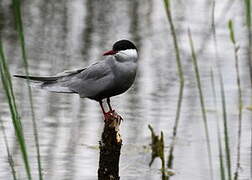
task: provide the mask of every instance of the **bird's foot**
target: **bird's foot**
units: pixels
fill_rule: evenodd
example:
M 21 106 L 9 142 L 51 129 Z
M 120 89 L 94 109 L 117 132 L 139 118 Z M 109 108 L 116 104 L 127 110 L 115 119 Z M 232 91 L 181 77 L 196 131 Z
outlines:
M 105 121 L 109 122 L 114 121 L 116 121 L 119 125 L 123 119 L 120 115 L 115 112 L 115 110 L 111 110 L 109 111 L 104 114 L 105 120 Z
M 114 116 L 112 111 L 109 111 L 104 114 L 105 121 L 109 121 L 114 119 Z

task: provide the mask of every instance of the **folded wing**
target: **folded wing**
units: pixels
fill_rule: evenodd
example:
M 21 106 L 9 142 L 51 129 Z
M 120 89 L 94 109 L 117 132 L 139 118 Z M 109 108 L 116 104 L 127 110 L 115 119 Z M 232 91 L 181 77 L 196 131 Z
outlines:
M 68 80 L 66 79 L 70 79 L 72 76 L 76 75 L 86 69 L 87 68 L 84 68 L 80 69 L 68 71 L 65 71 L 61 73 L 54 76 L 32 76 L 18 75 L 14 75 L 14 77 L 16 77 L 30 80 L 33 84 L 34 86 L 39 87 L 42 89 L 45 89 L 52 92 L 69 93 L 75 93 L 67 87 L 64 87 L 59 84 L 58 82 L 63 79 Z
M 14 75 L 15 77 L 22 78 L 30 80 L 35 84 L 42 89 L 45 89 L 52 92 L 65 93 L 76 93 L 80 95 L 80 97 L 94 97 L 98 95 L 104 91 L 110 89 L 113 85 L 114 75 L 112 71 L 108 61 L 100 61 L 97 63 L 93 64 L 88 67 L 71 71 L 66 71 L 62 73 L 58 74 L 54 76 L 42 77 L 32 76 Z

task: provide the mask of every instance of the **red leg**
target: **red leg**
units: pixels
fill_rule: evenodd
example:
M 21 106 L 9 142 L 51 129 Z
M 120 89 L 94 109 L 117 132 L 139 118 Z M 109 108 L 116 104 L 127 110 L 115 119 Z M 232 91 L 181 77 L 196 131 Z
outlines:
M 109 107 L 111 113 L 113 111 L 112 106 L 110 104 L 110 98 L 107 98 L 107 103 Z
M 111 105 L 110 102 L 110 98 L 107 98 L 107 103 L 109 107 L 110 111 L 107 113 L 111 113 L 111 115 L 115 118 L 119 119 L 120 121 L 124 119 L 119 115 L 116 113 L 115 114 L 115 110 L 113 110 Z
M 102 101 L 99 101 L 100 106 L 104 115 L 105 121 L 110 119 L 111 117 L 112 116 L 114 115 L 112 114 L 111 114 L 110 110 L 109 112 L 105 112 L 105 110 L 103 106 Z
M 103 106 L 102 101 L 99 101 L 100 106 L 105 117 L 106 113 Z

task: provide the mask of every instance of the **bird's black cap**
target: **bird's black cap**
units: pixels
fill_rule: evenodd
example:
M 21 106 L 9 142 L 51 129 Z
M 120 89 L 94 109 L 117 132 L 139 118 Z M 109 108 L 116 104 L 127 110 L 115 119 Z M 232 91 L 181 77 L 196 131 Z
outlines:
M 121 41 L 116 41 L 118 42 L 114 43 L 113 47 L 113 51 L 117 51 L 131 49 L 135 49 L 137 50 L 136 46 L 130 41 L 128 40 L 119 40 Z

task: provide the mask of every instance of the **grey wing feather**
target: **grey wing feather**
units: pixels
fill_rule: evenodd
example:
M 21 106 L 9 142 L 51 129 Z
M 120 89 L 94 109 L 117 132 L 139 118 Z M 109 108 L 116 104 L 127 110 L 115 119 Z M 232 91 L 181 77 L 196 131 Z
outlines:
M 87 68 L 81 68 L 83 69 L 70 70 L 62 72 L 54 76 L 43 76 L 45 77 L 39 76 L 34 76 L 18 75 L 12 75 L 15 77 L 31 80 L 36 81 L 46 82 L 49 81 L 55 81 L 59 79 L 60 78 L 73 75 L 77 74 L 86 69 Z
M 112 84 L 114 76 L 108 61 L 100 61 L 100 62 L 93 64 L 83 71 L 76 76 L 74 76 L 72 80 L 66 82 L 68 87 L 72 90 L 80 95 L 80 97 L 93 97 L 97 95 L 110 87 Z
M 78 69 L 69 71 L 65 71 L 54 76 L 43 76 L 45 77 L 37 76 L 32 76 L 18 75 L 14 75 L 14 77 L 16 77 L 30 80 L 35 83 L 33 84 L 37 87 L 41 87 L 39 88 L 45 89 L 49 91 L 55 92 L 70 93 L 75 93 L 67 87 L 63 87 L 60 83 L 57 83 L 63 79 L 68 79 L 77 74 L 82 72 L 82 71 L 86 69 L 87 68 L 81 68 L 83 69 Z
M 14 77 L 16 77 L 30 80 L 35 81 L 45 82 L 48 81 L 54 81 L 58 79 L 59 78 L 55 76 L 54 78 L 54 76 L 48 77 L 42 77 L 32 76 L 18 75 L 14 75 Z
M 103 60 L 89 66 L 85 68 L 69 71 L 65 71 L 54 76 L 46 77 L 27 76 L 19 75 L 13 75 L 16 77 L 27 79 L 34 81 L 39 83 L 39 87 L 47 90 L 52 92 L 67 93 L 78 93 L 82 97 L 94 97 L 105 90 L 109 89 L 113 85 L 113 81 L 114 75 L 112 72 L 110 64 L 112 61 L 107 60 Z

